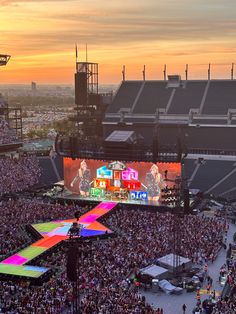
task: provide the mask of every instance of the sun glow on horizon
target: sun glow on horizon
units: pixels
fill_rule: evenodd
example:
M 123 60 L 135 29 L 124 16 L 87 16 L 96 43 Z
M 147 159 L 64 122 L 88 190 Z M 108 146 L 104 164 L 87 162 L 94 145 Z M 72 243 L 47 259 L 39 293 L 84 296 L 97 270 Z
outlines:
M 141 79 L 143 66 L 146 65 L 146 79 L 163 79 L 163 66 L 167 63 L 167 73 L 177 73 L 184 76 L 185 65 L 189 63 L 189 78 L 207 78 L 208 63 L 212 63 L 212 78 L 230 78 L 231 63 L 236 62 L 236 45 L 234 41 L 236 33 L 236 21 L 233 13 L 236 9 L 236 3 L 231 0 L 227 0 L 223 3 L 218 0 L 199 0 L 197 4 L 192 0 L 160 0 L 157 4 L 156 0 L 142 1 L 128 0 L 122 4 L 117 0 L 112 1 L 102 0 L 98 2 L 94 0 L 53 0 L 49 1 L 21 0 L 0 0 L 0 53 L 5 53 L 13 55 L 7 67 L 0 67 L 0 83 L 27 83 L 33 80 L 42 83 L 73 83 L 73 75 L 75 67 L 75 43 L 78 42 L 79 56 L 80 61 L 85 60 L 85 43 L 88 43 L 89 55 L 89 61 L 99 63 L 99 83 L 120 83 L 122 66 L 126 64 L 127 74 L 127 79 Z

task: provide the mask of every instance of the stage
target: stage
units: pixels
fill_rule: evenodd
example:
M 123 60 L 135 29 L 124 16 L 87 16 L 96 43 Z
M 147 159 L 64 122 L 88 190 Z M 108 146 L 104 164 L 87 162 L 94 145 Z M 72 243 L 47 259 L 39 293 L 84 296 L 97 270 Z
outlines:
M 64 158 L 64 181 L 62 186 L 61 182 L 55 185 L 61 190 L 60 197 L 73 200 L 78 199 L 90 201 L 104 202 L 108 201 L 124 204 L 157 206 L 170 205 L 176 203 L 178 190 L 178 181 L 181 176 L 181 163 L 165 163 L 135 162 L 107 161 L 88 159 L 78 159 Z
M 48 272 L 49 268 L 27 265 L 34 259 L 60 243 L 63 241 L 68 239 L 68 232 L 73 223 L 77 220 L 74 218 L 66 220 L 60 220 L 30 225 L 41 237 L 41 239 L 13 255 L 7 258 L 0 263 L 0 274 L 16 276 L 21 276 L 31 278 L 38 278 Z M 80 217 L 78 222 L 82 228 L 79 236 L 86 238 L 112 234 L 114 232 L 96 220 L 110 212 L 118 204 L 114 202 L 102 202 L 91 210 Z
M 53 198 L 69 200 L 77 200 L 91 202 L 97 202 L 95 203 L 104 202 L 111 202 L 125 204 L 141 205 L 152 206 L 158 206 L 161 204 L 158 202 L 153 202 L 146 199 L 145 200 L 139 199 L 140 200 L 130 199 L 124 199 L 117 197 L 113 197 L 109 200 L 105 197 L 94 197 L 90 195 L 88 196 L 82 196 L 78 194 L 72 192 L 65 188 L 62 192 L 58 194 L 53 196 Z

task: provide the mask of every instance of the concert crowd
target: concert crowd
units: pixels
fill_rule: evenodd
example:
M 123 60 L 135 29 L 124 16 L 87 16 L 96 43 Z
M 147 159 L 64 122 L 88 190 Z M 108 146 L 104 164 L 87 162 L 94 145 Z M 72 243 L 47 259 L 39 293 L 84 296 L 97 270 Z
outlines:
M 77 205 L 68 205 L 64 206 L 59 204 L 54 204 L 48 203 L 34 199 L 8 199 L 10 200 L 0 202 L 0 211 L 1 215 L 0 226 L 0 235 L 1 239 L 0 244 L 0 256 L 4 257 L 7 254 L 11 253 L 30 242 L 32 241 L 29 235 L 25 230 L 25 226 L 28 224 L 38 223 L 47 221 L 64 219 L 74 217 L 74 212 L 78 210 L 81 213 L 88 210 L 91 207 L 87 206 L 83 208 Z
M 16 137 L 9 128 L 9 126 L 6 120 L 0 116 L 0 144 L 7 144 L 15 142 L 16 138 Z
M 106 314 L 110 313 L 119 314 L 124 313 L 151 314 L 162 313 L 152 308 L 138 293 L 138 282 L 130 280 L 130 275 L 135 274 L 137 270 L 150 264 L 158 258 L 172 252 L 173 237 L 172 233 L 174 217 L 169 213 L 160 213 L 138 210 L 129 210 L 122 208 L 113 211 L 108 217 L 104 217 L 104 223 L 117 233 L 117 237 L 82 244 L 83 253 L 80 258 L 79 279 L 79 289 L 82 296 L 81 305 L 81 313 L 86 314 Z M 37 261 L 37 265 L 48 266 L 53 269 L 53 275 L 49 281 L 40 286 L 31 286 L 23 281 L 17 284 L 11 281 L 0 282 L 0 306 L 2 313 L 16 314 L 20 313 L 51 314 L 68 312 L 73 298 L 71 284 L 67 281 L 66 270 L 66 262 L 65 249 L 60 248 Z M 8 244 L 8 251 L 14 251 L 18 245 L 23 244 L 25 237 L 22 233 L 22 225 L 32 223 L 72 217 L 76 208 L 72 205 L 44 204 L 34 200 L 16 200 L 2 201 L 0 211 L 3 218 L 3 224 L 14 221 L 14 217 L 20 217 L 13 224 L 9 223 L 5 231 L 11 234 L 1 248 L 2 255 L 7 253 L 6 248 Z M 180 254 L 200 263 L 211 261 L 215 258 L 222 241 L 224 228 L 224 222 L 220 220 L 191 216 L 186 216 L 180 220 L 180 228 L 184 240 L 180 249 Z M 85 207 L 81 213 L 89 209 Z M 4 232 L 1 238 L 5 237 Z
M 15 157 L 9 156 L 5 156 L 0 158 L 0 183 L 1 181 L 0 188 L 0 196 L 4 194 L 19 192 L 27 189 L 33 186 L 39 182 L 40 174 L 41 176 L 41 171 L 38 160 L 35 156 L 19 156 Z
M 227 267 L 224 264 L 225 273 L 227 268 L 227 273 L 226 287 L 228 287 L 230 292 L 230 296 L 225 298 L 220 298 L 215 307 L 212 313 L 213 314 L 221 314 L 221 313 L 225 314 L 229 314 L 236 313 L 236 261 L 235 259 L 231 257 L 226 260 Z

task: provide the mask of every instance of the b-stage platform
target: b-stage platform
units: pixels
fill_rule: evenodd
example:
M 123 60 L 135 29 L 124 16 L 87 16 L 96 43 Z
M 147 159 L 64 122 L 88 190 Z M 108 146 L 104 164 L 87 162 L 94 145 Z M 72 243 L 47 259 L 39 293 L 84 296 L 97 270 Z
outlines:
M 73 223 L 77 220 L 74 218 L 70 219 L 64 220 L 59 220 L 36 224 L 30 225 L 42 238 L 36 242 L 4 260 L 0 264 L 0 274 L 33 278 L 39 278 L 49 271 L 49 268 L 27 265 L 34 259 L 43 253 L 57 245 L 68 238 L 68 232 Z M 109 234 L 113 234 L 111 230 L 96 220 L 111 211 L 117 204 L 113 202 L 104 202 L 99 204 L 94 208 L 80 217 L 78 222 L 82 227 L 80 234 L 81 237 L 91 237 Z

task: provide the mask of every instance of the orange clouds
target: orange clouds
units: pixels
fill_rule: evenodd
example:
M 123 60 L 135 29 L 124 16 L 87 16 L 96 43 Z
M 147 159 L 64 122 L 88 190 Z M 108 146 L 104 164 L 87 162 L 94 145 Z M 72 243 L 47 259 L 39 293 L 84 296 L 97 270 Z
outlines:
M 9 65 L 4 69 L 0 69 L 0 82 L 8 82 L 21 83 L 33 80 L 48 83 L 72 83 L 74 68 L 74 43 L 78 41 L 79 53 L 79 58 L 84 59 L 84 48 L 87 41 L 89 49 L 89 60 L 100 63 L 100 83 L 118 83 L 121 78 L 121 68 L 124 63 L 127 67 L 127 77 L 131 79 L 141 78 L 142 64 L 147 64 L 147 79 L 162 78 L 163 65 L 167 64 L 168 73 L 184 73 L 185 64 L 189 63 L 190 78 L 205 78 L 207 74 L 207 64 L 210 62 L 214 64 L 212 68 L 214 74 L 218 77 L 229 77 L 231 63 L 236 61 L 236 47 L 234 39 L 236 34 L 236 23 L 233 13 L 236 9 L 236 2 L 229 0 L 225 0 L 224 5 L 218 0 L 199 1 L 187 0 L 150 0 L 146 2 L 131 0 L 123 2 L 117 0 L 109 1 L 82 0 L 40 1 L 0 0 L 0 53 L 7 53 L 13 55 Z

